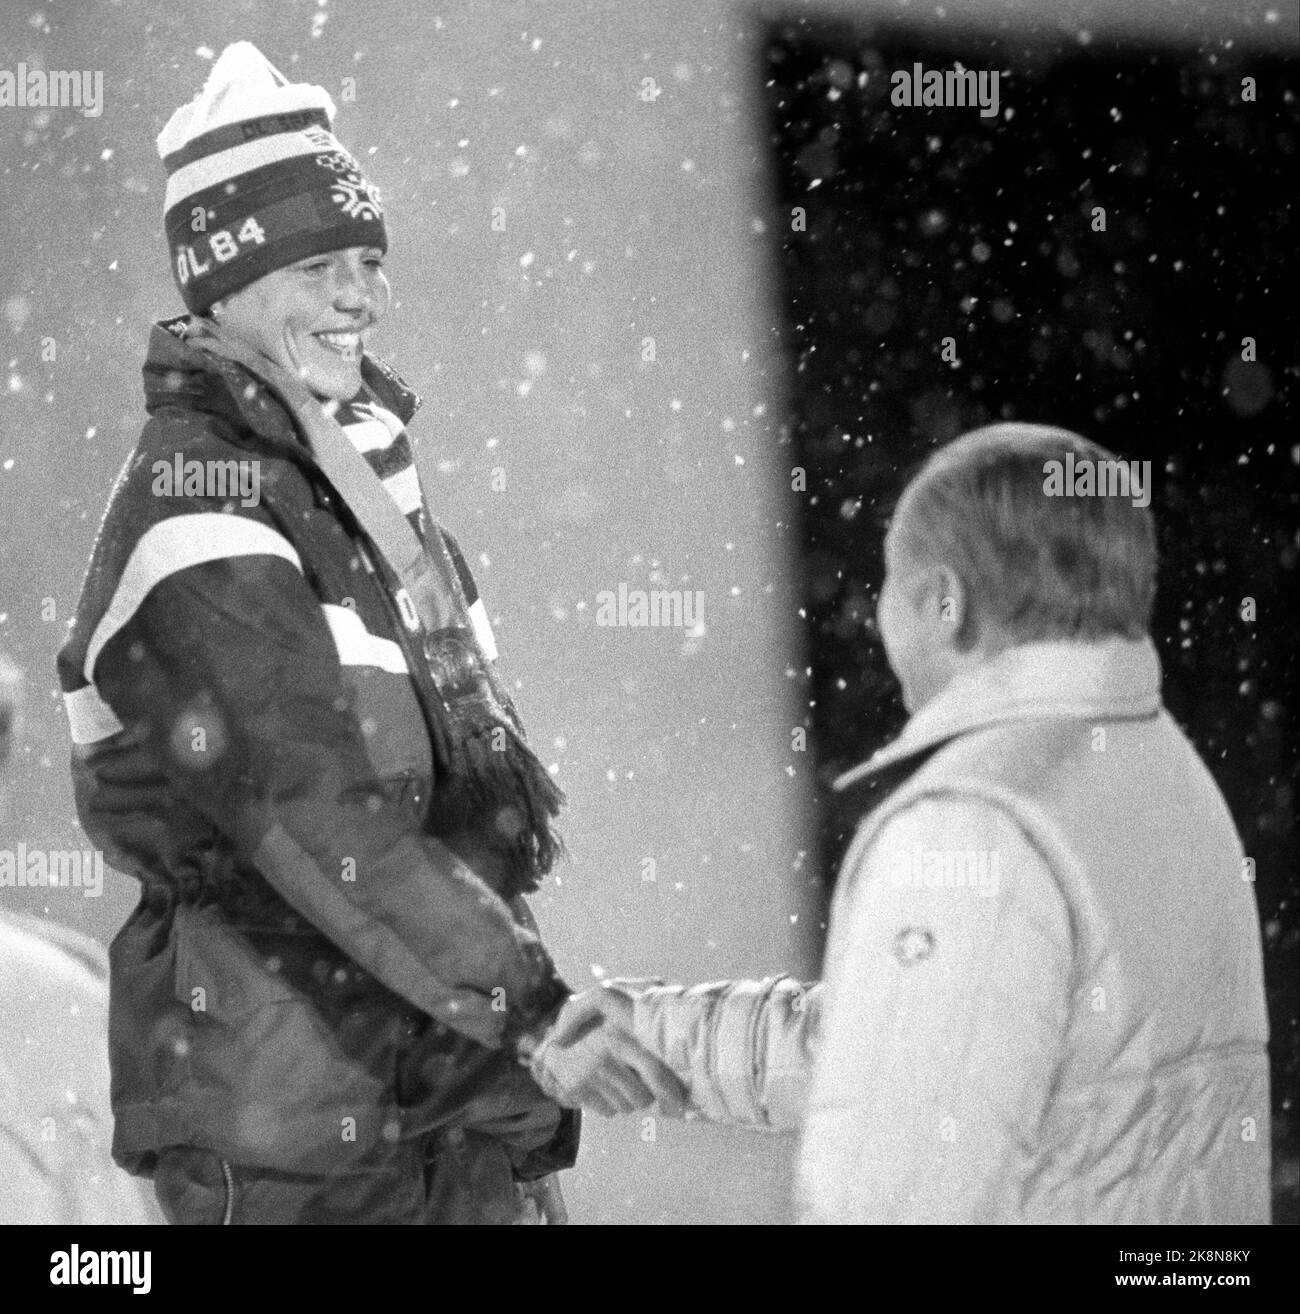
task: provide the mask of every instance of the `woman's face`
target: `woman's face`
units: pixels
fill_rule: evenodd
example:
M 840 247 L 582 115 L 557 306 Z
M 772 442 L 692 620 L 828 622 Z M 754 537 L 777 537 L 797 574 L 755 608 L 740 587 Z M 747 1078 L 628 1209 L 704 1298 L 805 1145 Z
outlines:
M 213 306 L 213 315 L 223 328 L 298 375 L 318 398 L 349 400 L 362 387 L 360 364 L 370 331 L 387 311 L 391 292 L 383 268 L 383 256 L 377 248 L 354 247 L 312 256 L 268 274 Z

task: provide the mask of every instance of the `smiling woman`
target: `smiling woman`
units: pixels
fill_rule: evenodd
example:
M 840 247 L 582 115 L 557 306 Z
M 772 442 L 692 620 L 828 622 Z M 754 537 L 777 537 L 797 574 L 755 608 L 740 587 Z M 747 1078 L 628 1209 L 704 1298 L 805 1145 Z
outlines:
M 165 219 L 176 281 L 190 313 L 154 326 L 144 373 L 149 421 L 113 493 L 60 670 L 74 745 L 73 772 L 81 822 L 111 864 L 139 879 L 143 897 L 112 949 L 114 1157 L 131 1172 L 150 1177 L 170 1221 L 244 1223 L 508 1223 L 563 1219 L 551 1175 L 576 1157 L 577 1119 L 540 1090 L 526 1067 L 568 995 L 523 903 L 562 852 L 553 825 L 564 796 L 531 750 L 496 667 L 492 632 L 461 550 L 429 514 L 406 429 L 419 399 L 365 344 L 390 303 L 383 262 L 387 239 L 380 196 L 330 130 L 334 104 L 320 87 L 291 85 L 250 44 L 224 52 L 199 97 L 172 116 L 158 142 L 169 176 Z M 622 1111 L 673 1093 L 676 1079 L 645 1051 L 624 1044 L 620 1057 L 582 1056 L 588 1089 Z M 185 472 L 251 460 L 262 474 L 259 498 L 173 478 L 150 483 L 156 469 Z
M 344 401 L 353 398 L 362 387 L 361 364 L 370 329 L 382 319 L 390 304 L 390 287 L 383 269 L 383 249 L 373 246 L 337 250 L 310 257 L 270 273 L 212 306 L 210 316 L 228 331 L 301 378 L 316 396 Z

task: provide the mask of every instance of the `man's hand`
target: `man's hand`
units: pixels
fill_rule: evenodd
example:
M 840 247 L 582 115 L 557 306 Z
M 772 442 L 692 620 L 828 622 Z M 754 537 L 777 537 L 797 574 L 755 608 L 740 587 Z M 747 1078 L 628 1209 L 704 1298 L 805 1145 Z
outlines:
M 657 1102 L 666 1117 L 682 1117 L 686 1102 L 686 1090 L 672 1070 L 630 1035 L 633 1005 L 630 996 L 600 986 L 570 1000 L 535 1051 L 530 1066 L 535 1080 L 550 1097 L 567 1106 L 583 1106 L 607 1116 L 643 1109 Z

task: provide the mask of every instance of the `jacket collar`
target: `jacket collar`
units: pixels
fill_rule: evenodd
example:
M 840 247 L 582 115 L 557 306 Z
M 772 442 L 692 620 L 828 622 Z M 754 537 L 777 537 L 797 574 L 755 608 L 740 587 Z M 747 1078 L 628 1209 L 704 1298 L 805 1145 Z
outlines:
M 182 399 L 195 408 L 219 414 L 244 425 L 265 439 L 301 446 L 290 415 L 267 385 L 235 362 L 212 357 L 185 340 L 198 327 L 194 316 L 182 315 L 153 325 L 143 372 L 146 406 L 149 412 Z M 387 364 L 366 352 L 360 365 L 363 382 L 385 408 L 393 412 L 403 425 L 408 424 L 422 400 Z
M 1106 720 L 1154 717 L 1160 707 L 1161 674 L 1158 655 L 1151 640 L 1130 641 L 1116 637 L 1093 643 L 1041 642 L 1016 646 L 957 678 L 910 719 L 897 739 L 832 783 L 838 792 L 880 771 L 959 736 L 996 724 L 1054 717 Z

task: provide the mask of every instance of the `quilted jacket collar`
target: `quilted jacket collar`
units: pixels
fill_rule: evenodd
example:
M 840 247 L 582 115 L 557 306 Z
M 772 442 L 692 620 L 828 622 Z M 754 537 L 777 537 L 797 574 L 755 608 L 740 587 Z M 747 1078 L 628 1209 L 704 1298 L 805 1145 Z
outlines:
M 1116 637 L 1093 643 L 1039 642 L 1010 648 L 987 663 L 959 677 L 909 720 L 898 738 L 870 758 L 836 779 L 833 788 L 841 791 L 881 770 L 961 735 L 1000 723 L 1055 717 L 1107 720 L 1153 717 L 1160 708 L 1161 674 L 1158 655 L 1151 640 L 1130 641 Z

